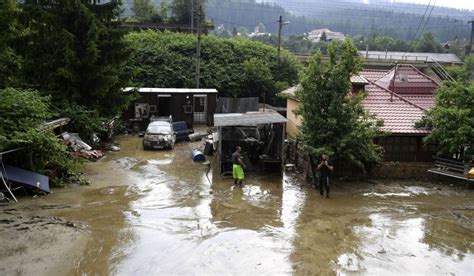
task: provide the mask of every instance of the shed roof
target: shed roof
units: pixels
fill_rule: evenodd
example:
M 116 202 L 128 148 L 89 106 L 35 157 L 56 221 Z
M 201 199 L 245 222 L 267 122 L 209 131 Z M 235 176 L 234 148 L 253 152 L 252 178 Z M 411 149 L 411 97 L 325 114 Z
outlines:
M 288 120 L 280 114 L 276 112 L 249 112 L 247 113 L 240 113 L 214 114 L 214 126 L 252 126 L 265 124 L 280 123 L 284 123 Z
M 130 87 L 128 87 L 123 89 L 124 92 L 129 92 L 135 89 L 137 89 L 139 93 L 157 93 L 170 94 L 177 93 L 196 94 L 214 94 L 219 92 L 215 89 L 211 89 L 191 88 L 148 88 L 144 87 L 140 88 Z

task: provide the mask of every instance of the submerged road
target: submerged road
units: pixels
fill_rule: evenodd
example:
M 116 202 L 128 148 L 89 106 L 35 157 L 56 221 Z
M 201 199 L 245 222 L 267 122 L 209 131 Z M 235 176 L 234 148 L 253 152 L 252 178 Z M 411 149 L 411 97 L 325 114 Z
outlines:
M 387 275 L 428 274 L 472 275 L 474 271 L 474 194 L 461 188 L 442 184 L 398 182 L 368 183 L 334 182 L 331 199 L 326 199 L 304 182 L 297 173 L 281 175 L 249 175 L 243 189 L 233 187 L 230 179 L 223 179 L 214 171 L 206 178 L 207 166 L 191 162 L 191 149 L 201 146 L 201 142 L 177 144 L 174 151 L 142 151 L 141 138 L 125 136 L 118 139 L 122 151 L 110 154 L 99 162 L 87 164 L 86 177 L 93 183 L 87 193 L 81 195 L 84 199 L 74 208 L 59 210 L 54 214 L 68 220 L 83 222 L 88 225 L 87 243 L 71 271 L 75 274 L 150 275 L 178 274 L 182 275 L 223 274 L 250 275 L 260 274 Z

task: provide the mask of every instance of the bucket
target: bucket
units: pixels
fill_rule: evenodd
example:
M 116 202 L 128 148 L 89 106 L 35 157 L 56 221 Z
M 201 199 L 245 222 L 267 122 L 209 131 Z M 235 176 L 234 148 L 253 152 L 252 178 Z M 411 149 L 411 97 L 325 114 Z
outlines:
M 200 151 L 196 149 L 192 151 L 192 160 L 195 161 L 205 161 L 205 157 L 203 153 Z

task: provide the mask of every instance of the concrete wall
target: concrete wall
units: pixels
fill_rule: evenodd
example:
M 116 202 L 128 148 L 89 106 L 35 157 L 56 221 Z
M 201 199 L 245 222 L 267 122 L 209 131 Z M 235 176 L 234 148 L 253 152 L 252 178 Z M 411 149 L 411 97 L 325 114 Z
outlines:
M 292 138 L 296 138 L 298 135 L 300 130 L 298 129 L 301 127 L 302 123 L 302 116 L 297 116 L 294 112 L 297 108 L 299 104 L 299 102 L 293 99 L 289 98 L 287 100 L 287 117 L 288 121 L 287 126 L 287 132 L 288 136 Z

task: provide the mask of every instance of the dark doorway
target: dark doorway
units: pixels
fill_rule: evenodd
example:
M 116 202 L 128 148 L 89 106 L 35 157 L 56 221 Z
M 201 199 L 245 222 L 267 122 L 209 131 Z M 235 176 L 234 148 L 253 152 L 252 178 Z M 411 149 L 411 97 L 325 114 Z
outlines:
M 169 116 L 171 113 L 171 96 L 165 95 L 159 95 L 158 98 L 158 111 L 157 109 L 158 116 Z

